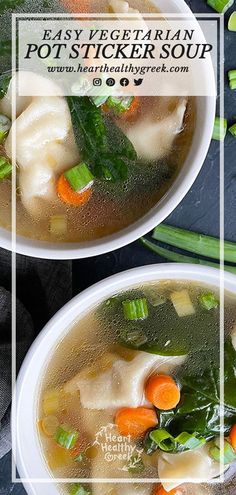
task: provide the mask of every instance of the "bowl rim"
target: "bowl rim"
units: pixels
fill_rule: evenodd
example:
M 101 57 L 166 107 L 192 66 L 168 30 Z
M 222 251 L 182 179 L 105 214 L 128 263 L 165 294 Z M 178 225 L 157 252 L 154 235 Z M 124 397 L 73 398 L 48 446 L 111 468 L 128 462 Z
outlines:
M 212 136 L 215 116 L 216 98 L 212 96 L 196 97 L 197 98 L 205 98 L 203 115 L 197 117 L 198 127 L 202 129 L 198 134 L 197 143 L 195 146 L 195 151 L 192 153 L 192 147 L 195 137 L 196 131 L 193 136 L 193 141 L 183 166 L 175 179 L 173 183 L 160 200 L 144 215 L 136 221 L 127 227 L 113 234 L 91 241 L 75 243 L 51 243 L 48 241 L 40 241 L 17 235 L 16 236 L 16 243 L 11 242 L 15 237 L 11 232 L 3 228 L 0 228 L 0 246 L 10 251 L 16 252 L 20 254 L 43 259 L 77 259 L 86 258 L 110 252 L 132 243 L 140 237 L 144 235 L 167 218 L 183 199 L 192 186 L 198 175 L 202 167 L 208 151 Z M 169 6 L 165 11 L 174 11 L 179 13 L 191 15 L 197 21 L 195 16 L 187 5 L 184 0 L 168 0 Z M 214 73 L 212 63 L 208 66 L 209 72 L 209 86 L 215 85 Z M 167 0 L 152 0 L 152 2 L 161 5 L 161 11 Z
M 41 473 L 39 477 L 33 474 L 34 479 L 42 478 L 46 479 L 46 476 L 53 480 L 46 467 L 36 429 L 36 399 L 41 380 L 42 370 L 48 361 L 51 352 L 57 343 L 68 331 L 72 323 L 88 312 L 90 308 L 115 293 L 146 282 L 164 280 L 194 281 L 212 286 L 219 287 L 222 275 L 219 270 L 211 267 L 188 264 L 167 263 L 169 264 L 161 264 L 149 265 L 127 270 L 111 276 L 95 284 L 77 295 L 52 317 L 35 340 L 28 352 L 22 365 L 18 376 L 14 398 L 17 414 L 12 416 L 12 426 L 17 438 L 17 444 L 14 454 L 18 470 L 29 495 L 40 495 L 42 484 L 35 481 L 26 482 L 26 478 L 33 473 Z M 236 276 L 226 272 L 223 277 L 225 289 L 236 295 Z M 45 481 L 43 485 L 45 495 L 60 495 L 55 483 Z

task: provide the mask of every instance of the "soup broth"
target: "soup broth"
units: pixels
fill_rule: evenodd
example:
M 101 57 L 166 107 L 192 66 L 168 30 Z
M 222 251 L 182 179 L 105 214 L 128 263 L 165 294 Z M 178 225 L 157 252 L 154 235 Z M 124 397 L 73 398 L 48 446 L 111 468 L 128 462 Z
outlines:
M 218 378 L 211 382 L 211 374 L 218 373 L 220 360 L 219 295 L 213 288 L 193 283 L 167 281 L 149 284 L 123 292 L 103 302 L 73 325 L 58 344 L 50 359 L 42 381 L 38 409 L 38 428 L 43 454 L 49 470 L 57 478 L 88 479 L 103 478 L 108 480 L 134 478 L 136 484 L 92 484 L 89 489 L 94 494 L 98 492 L 118 495 L 123 486 L 135 493 L 142 490 L 148 495 L 152 493 L 152 488 L 147 484 L 137 486 L 137 478 L 154 480 L 159 479 L 167 490 L 183 483 L 183 479 L 202 478 L 209 482 L 220 474 L 219 464 L 210 453 L 220 431 L 218 410 L 212 398 L 205 409 L 205 395 L 212 397 L 214 386 L 218 386 Z M 230 294 L 225 294 L 225 368 L 232 381 L 225 380 L 225 405 L 230 417 L 226 419 L 225 438 L 228 439 L 229 432 L 236 419 L 235 377 L 232 373 L 236 365 L 236 312 L 235 297 Z M 181 397 L 164 407 L 164 402 L 154 402 L 148 391 L 149 381 L 163 376 Z M 184 446 L 172 449 L 169 444 L 164 450 L 150 439 L 150 432 L 164 431 L 173 439 L 184 433 L 193 436 L 197 443 L 193 449 Z M 181 495 L 230 494 L 230 481 L 226 488 L 216 485 L 181 485 Z M 166 478 L 180 479 L 168 488 Z M 65 494 L 73 494 L 73 485 L 65 488 Z M 138 417 L 141 413 L 145 415 L 145 419 Z M 200 465 L 198 455 L 203 456 Z M 234 464 L 230 463 L 232 473 Z
M 65 189 L 59 189 L 59 179 L 61 174 L 68 187 L 68 182 L 63 175 L 66 171 L 83 162 L 83 154 L 74 141 L 74 135 L 66 103 L 59 116 L 62 128 L 66 126 L 64 121 L 68 118 L 68 134 L 65 138 L 51 139 L 51 130 L 56 121 L 50 122 L 49 116 L 54 112 L 53 103 L 48 101 L 48 110 L 42 118 L 37 118 L 42 100 L 34 98 L 34 113 L 31 119 L 31 125 L 21 133 L 21 126 L 33 111 L 29 100 L 16 120 L 17 136 L 16 142 L 17 178 L 17 194 L 16 199 L 17 217 L 16 221 L 18 234 L 35 239 L 59 242 L 74 242 L 94 240 L 119 231 L 135 222 L 152 209 L 169 189 L 176 178 L 189 152 L 195 127 L 196 109 L 194 98 L 163 97 L 140 97 L 133 100 L 127 111 L 119 115 L 113 110 L 107 110 L 104 105 L 95 111 L 100 112 L 108 127 L 112 122 L 120 133 L 118 138 L 110 137 L 109 147 L 112 151 L 112 160 L 120 159 L 120 148 L 123 135 L 132 145 L 136 156 L 134 160 L 124 159 L 127 170 L 126 176 L 113 182 L 99 177 L 95 174 L 91 187 L 80 193 L 67 194 L 65 200 Z M 7 229 L 11 229 L 11 180 L 7 177 L 0 181 L 0 225 Z M 130 7 L 148 13 L 157 11 L 150 1 L 130 1 Z M 45 142 L 49 139 L 49 145 L 35 144 L 34 148 L 20 151 L 28 146 L 24 135 L 27 131 L 34 143 L 36 133 L 45 137 Z M 89 10 L 96 12 L 107 12 L 110 4 L 108 0 L 98 1 L 91 0 Z M 1 149 L 1 155 L 11 157 L 11 130 Z M 54 2 L 53 8 L 67 6 L 71 10 L 78 10 L 77 2 L 65 2 Z M 11 118 L 11 109 L 6 111 L 7 104 L 5 98 L 10 97 L 8 93 L 0 102 L 0 112 Z M 82 2 L 81 8 L 86 10 L 87 2 Z M 87 168 L 91 169 L 89 156 Z M 73 203 L 76 195 L 77 205 Z

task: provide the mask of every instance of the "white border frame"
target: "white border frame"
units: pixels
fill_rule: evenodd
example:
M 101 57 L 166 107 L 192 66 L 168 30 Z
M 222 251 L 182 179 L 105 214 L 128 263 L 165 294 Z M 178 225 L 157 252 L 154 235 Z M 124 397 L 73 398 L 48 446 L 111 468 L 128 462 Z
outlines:
M 223 347 L 224 339 L 224 143 L 220 142 L 220 241 L 220 300 L 221 304 L 220 313 L 220 340 L 221 344 L 220 355 L 220 370 L 221 384 L 220 389 L 221 399 L 224 397 L 224 351 Z M 14 398 L 16 378 L 16 237 L 16 197 L 15 193 L 16 187 L 16 171 L 15 166 L 13 166 L 12 183 L 12 344 L 12 394 Z M 16 466 L 12 455 L 12 482 L 17 483 L 67 483 L 80 482 L 84 483 L 89 482 L 97 483 L 101 482 L 106 483 L 114 482 L 119 483 L 132 483 L 136 482 L 149 483 L 156 483 L 160 481 L 159 479 L 105 479 L 64 479 L 34 479 L 26 479 L 18 478 L 16 474 Z M 220 20 L 220 116 L 224 116 L 224 73 L 223 69 L 224 51 L 224 17 L 219 14 L 195 14 L 196 19 L 201 18 L 214 18 Z M 31 14 L 13 14 L 12 19 L 12 37 L 16 41 L 16 19 L 19 17 L 29 17 Z M 12 423 L 12 441 L 13 451 L 15 454 L 17 450 L 16 439 L 16 431 Z M 16 68 L 16 47 L 13 43 L 12 58 L 12 66 L 14 71 Z M 12 103 L 12 120 L 15 120 L 16 114 L 16 101 L 13 95 Z M 221 401 L 221 426 L 224 426 L 224 400 Z M 169 18 L 188 17 L 187 13 L 181 14 L 168 14 Z M 16 164 L 16 149 L 14 145 L 12 155 L 12 164 Z M 67 17 L 71 18 L 71 14 L 58 14 L 53 18 L 63 17 Z M 35 14 L 30 17 L 49 17 L 49 14 Z M 13 399 L 13 418 L 16 417 L 16 403 Z M 86 17 L 88 14 L 73 14 L 73 18 L 78 17 Z M 224 482 L 224 474 L 217 479 L 217 483 Z M 221 433 L 221 448 L 223 449 L 224 436 Z M 110 14 L 101 14 L 101 17 L 111 17 Z M 153 18 L 152 13 L 144 16 Z M 14 96 L 16 88 L 13 87 L 13 94 Z M 193 18 L 193 13 L 188 16 Z M 165 263 L 164 267 L 169 266 Z M 126 14 L 122 15 L 127 18 Z M 162 12 L 159 16 L 163 16 Z M 211 483 L 215 483 L 213 479 Z

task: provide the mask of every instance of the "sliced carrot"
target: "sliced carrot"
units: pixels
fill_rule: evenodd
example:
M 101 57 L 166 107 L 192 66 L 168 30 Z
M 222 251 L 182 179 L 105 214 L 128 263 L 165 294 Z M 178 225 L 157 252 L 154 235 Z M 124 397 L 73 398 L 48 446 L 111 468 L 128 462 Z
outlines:
M 129 108 L 124 112 L 121 115 L 122 118 L 127 119 L 134 117 L 134 116 L 137 112 L 140 107 L 140 98 L 137 96 L 135 96 Z
M 58 180 L 57 185 L 57 192 L 60 199 L 65 203 L 69 205 L 77 206 L 81 206 L 87 202 L 90 198 L 92 193 L 92 189 L 90 188 L 85 189 L 85 190 L 80 192 L 76 192 L 71 188 L 69 183 L 63 174 L 62 174 Z
M 231 429 L 229 437 L 230 443 L 234 450 L 236 451 L 236 423 Z
M 46 416 L 42 419 L 41 424 L 42 429 L 45 435 L 49 437 L 53 437 L 56 432 L 58 425 L 59 427 L 59 422 L 56 416 L 50 415 L 51 416 Z
M 180 400 L 180 391 L 177 385 L 172 377 L 167 375 L 153 375 L 148 381 L 145 388 L 145 393 L 147 400 L 153 404 L 156 408 L 163 410 L 169 410 L 177 406 Z
M 115 419 L 115 423 L 118 429 L 119 433 L 123 436 L 129 436 L 129 435 L 133 438 L 137 438 L 141 436 L 150 428 L 156 426 L 157 422 L 157 417 L 155 411 L 151 409 L 144 407 L 139 407 L 135 408 L 123 408 L 116 413 Z
M 179 487 L 176 488 L 168 492 L 165 490 L 163 486 L 159 486 L 154 492 L 154 495 L 184 495 L 185 491 Z

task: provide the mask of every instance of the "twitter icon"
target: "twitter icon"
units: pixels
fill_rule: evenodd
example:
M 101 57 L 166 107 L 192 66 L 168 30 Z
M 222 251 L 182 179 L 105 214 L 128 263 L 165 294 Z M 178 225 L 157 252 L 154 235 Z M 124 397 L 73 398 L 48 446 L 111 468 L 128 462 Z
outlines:
M 140 86 L 142 84 L 143 80 L 144 79 L 140 78 L 138 79 L 134 79 L 134 85 L 136 86 Z

